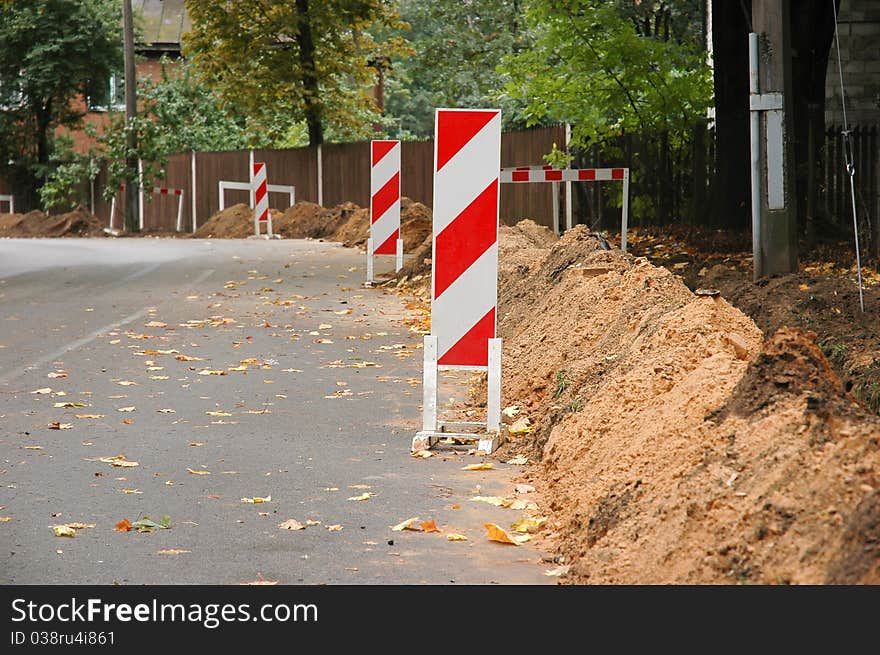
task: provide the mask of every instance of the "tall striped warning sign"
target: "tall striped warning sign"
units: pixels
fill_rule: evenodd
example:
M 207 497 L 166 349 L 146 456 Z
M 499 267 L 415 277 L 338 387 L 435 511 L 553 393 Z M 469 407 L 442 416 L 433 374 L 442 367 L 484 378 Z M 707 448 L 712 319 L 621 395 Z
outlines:
M 254 162 L 252 172 L 252 188 L 254 189 L 255 209 L 255 235 L 260 237 L 261 231 L 260 225 L 265 224 L 267 228 L 267 236 L 272 237 L 272 229 L 271 216 L 269 212 L 268 201 L 268 189 L 266 165 L 262 162 Z
M 496 338 L 496 327 L 501 116 L 499 110 L 437 109 L 435 119 L 431 335 L 424 338 L 423 426 L 413 442 L 413 450 L 429 447 L 444 435 L 479 440 L 479 449 L 489 452 L 497 446 L 500 428 L 501 339 Z M 437 369 L 485 369 L 488 374 L 487 418 L 485 423 L 439 423 L 437 413 Z M 448 432 L 445 428 L 456 425 L 469 429 L 483 428 L 486 432 Z
M 370 211 L 370 236 L 367 242 L 367 286 L 373 283 L 373 254 L 396 255 L 396 272 L 403 266 L 403 242 L 400 235 L 401 146 L 398 140 L 373 140 L 371 144 L 371 161 L 370 184 L 371 188 Z

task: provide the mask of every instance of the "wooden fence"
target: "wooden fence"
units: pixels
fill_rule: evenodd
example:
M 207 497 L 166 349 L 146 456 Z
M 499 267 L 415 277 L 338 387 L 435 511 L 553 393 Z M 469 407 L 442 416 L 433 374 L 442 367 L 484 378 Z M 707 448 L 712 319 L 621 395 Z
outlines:
M 319 202 L 328 208 L 347 200 L 366 207 L 369 202 L 370 142 L 325 145 L 320 150 L 322 188 L 319 193 L 318 147 L 276 150 L 253 150 L 254 161 L 266 162 L 269 184 L 294 185 L 297 201 Z M 192 231 L 194 207 L 197 226 L 202 225 L 219 210 L 218 181 L 248 182 L 249 150 L 221 152 L 182 153 L 169 156 L 165 178 L 155 184 L 161 187 L 184 189 L 183 223 L 187 231 Z M 551 151 L 555 142 L 561 149 L 564 145 L 564 128 L 560 126 L 509 132 L 502 136 L 502 166 L 543 164 L 543 155 Z M 429 207 L 433 201 L 433 141 L 402 142 L 402 194 Z M 539 185 L 503 185 L 501 196 L 501 215 L 505 222 L 512 223 L 524 218 L 531 218 L 544 225 L 552 225 L 552 207 L 551 184 Z M 174 230 L 177 216 L 176 197 L 154 195 L 144 205 L 144 230 Z M 93 212 L 109 226 L 111 206 L 101 198 L 106 176 L 101 174 L 95 182 Z M 225 206 L 248 201 L 248 192 L 227 190 Z M 287 196 L 270 194 L 270 206 L 283 211 L 289 202 Z M 115 227 L 121 226 L 123 194 L 118 193 Z M 195 187 L 191 176 L 195 168 Z

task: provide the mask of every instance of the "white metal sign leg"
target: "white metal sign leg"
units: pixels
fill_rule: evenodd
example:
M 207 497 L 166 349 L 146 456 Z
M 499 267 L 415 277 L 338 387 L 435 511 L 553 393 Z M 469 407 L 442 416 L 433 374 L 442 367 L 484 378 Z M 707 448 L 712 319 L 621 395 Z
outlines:
M 373 262 L 374 246 L 372 238 L 368 238 L 366 254 L 367 258 L 366 270 L 366 285 L 368 286 L 372 285 L 374 278 Z
M 396 246 L 396 265 L 395 272 L 400 271 L 403 266 L 403 249 L 404 244 L 402 239 L 397 239 Z
M 498 338 L 489 339 L 488 351 L 487 416 L 487 432 L 500 432 L 501 416 L 502 339 Z

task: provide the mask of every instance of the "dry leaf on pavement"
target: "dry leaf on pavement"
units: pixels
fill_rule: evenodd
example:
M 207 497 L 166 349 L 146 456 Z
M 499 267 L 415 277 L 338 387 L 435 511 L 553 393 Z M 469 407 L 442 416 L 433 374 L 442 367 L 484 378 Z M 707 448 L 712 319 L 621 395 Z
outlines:
M 286 530 L 303 530 L 307 527 L 294 519 L 289 519 L 278 524 L 278 528 Z
M 210 472 L 206 470 L 195 470 L 190 468 L 186 468 L 188 472 L 194 475 L 210 475 Z
M 547 520 L 547 517 L 525 517 L 520 520 L 512 524 L 510 528 L 519 533 L 530 533 L 538 531 Z
M 182 554 L 191 553 L 192 551 L 184 549 L 177 549 L 171 548 L 173 549 L 164 549 L 157 551 L 157 554 L 162 555 L 177 555 Z
M 421 522 L 421 527 L 424 532 L 428 533 L 441 532 L 441 530 L 437 527 L 434 519 L 429 519 L 431 520 Z
M 452 541 L 466 541 L 469 539 L 465 535 L 457 533 L 450 533 L 446 535 L 447 540 Z
M 376 494 L 374 494 L 369 492 L 365 492 L 357 496 L 349 497 L 348 500 L 351 501 L 364 501 L 368 500 Z
M 242 497 L 240 500 L 245 503 L 256 504 L 271 502 L 271 495 L 263 497 L 256 496 L 252 498 Z
M 528 535 L 511 535 L 501 527 L 493 523 L 485 523 L 484 526 L 487 530 L 487 537 L 489 540 L 501 543 L 513 545 L 519 545 L 530 538 Z
M 72 424 L 56 422 L 52 422 L 48 424 L 48 429 L 61 430 L 72 429 Z
M 490 470 L 494 468 L 493 463 L 491 462 L 483 462 L 483 463 L 467 465 L 460 470 L 471 471 Z
M 325 526 L 327 530 L 332 532 L 341 531 L 343 530 L 343 526 L 340 524 L 333 524 L 331 525 L 327 525 Z
M 392 531 L 399 532 L 405 530 L 417 531 L 421 531 L 423 529 L 419 526 L 415 525 L 419 520 L 419 517 L 412 517 L 392 527 Z
M 72 528 L 66 525 L 56 525 L 51 527 L 56 537 L 75 537 L 76 531 Z
M 128 519 L 125 518 L 119 522 L 115 526 L 115 530 L 125 532 L 132 530 L 132 525 Z

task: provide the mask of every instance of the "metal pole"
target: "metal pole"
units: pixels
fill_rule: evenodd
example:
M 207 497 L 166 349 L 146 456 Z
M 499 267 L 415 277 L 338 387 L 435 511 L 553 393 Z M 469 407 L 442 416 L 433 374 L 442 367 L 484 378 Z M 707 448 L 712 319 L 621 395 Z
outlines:
M 323 183 L 322 160 L 322 148 L 321 144 L 317 144 L 317 203 L 319 206 L 323 206 Z
M 137 181 L 138 195 L 139 228 L 142 232 L 144 228 L 144 201 L 143 178 L 143 169 L 142 160 L 138 158 L 138 177 Z
M 628 236 L 627 232 L 628 230 L 629 195 L 630 175 L 630 168 L 625 168 L 622 186 L 622 213 L 621 218 L 622 222 L 621 229 L 621 251 L 627 252 Z
M 249 195 L 249 201 L 251 210 L 255 208 L 254 172 L 253 171 L 255 162 L 253 149 L 249 149 L 249 163 L 248 172 L 250 184 Z
M 197 187 L 196 176 L 197 171 L 196 164 L 196 154 L 194 150 L 191 153 L 191 207 L 192 229 L 193 233 L 195 233 L 197 229 L 197 196 L 196 191 Z
M 137 83 L 134 50 L 133 22 L 131 0 L 123 0 L 124 73 L 125 77 L 126 135 L 126 144 L 129 154 L 138 151 L 137 134 L 134 126 L 137 113 L 137 96 L 136 89 Z M 142 217 L 136 216 L 136 209 L 138 201 L 138 192 L 135 179 L 131 179 L 138 162 L 134 155 L 130 154 L 126 159 L 127 177 L 125 196 L 125 213 L 124 226 L 130 233 L 142 228 Z
M 750 115 L 751 169 L 751 203 L 752 225 L 753 265 L 753 280 L 756 281 L 763 276 L 763 265 L 760 249 L 762 203 L 761 197 L 760 152 L 760 116 L 758 111 L 751 110 Z M 759 93 L 758 49 L 758 34 L 753 32 L 749 34 L 749 88 L 750 94 L 755 95 Z
M 571 180 L 566 180 L 565 185 L 565 209 L 566 225 L 570 228 L 573 222 L 572 215 L 573 210 L 572 203 L 572 184 Z M 570 153 L 571 129 L 571 125 L 568 123 L 565 124 L 565 143 L 566 153 Z M 556 227 L 558 228 L 558 223 L 555 223 Z M 555 229 L 556 233 L 558 234 L 558 229 Z
M 558 234 L 559 216 L 559 183 L 555 181 L 551 183 L 552 193 L 552 211 L 553 217 L 552 222 L 554 227 L 554 231 Z

